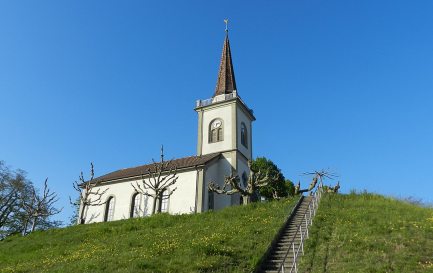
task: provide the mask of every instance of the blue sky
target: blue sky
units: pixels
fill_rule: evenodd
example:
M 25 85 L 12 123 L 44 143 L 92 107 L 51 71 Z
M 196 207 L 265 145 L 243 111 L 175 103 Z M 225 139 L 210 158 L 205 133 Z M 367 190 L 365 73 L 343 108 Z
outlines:
M 90 162 L 94 162 L 97 176 L 119 169 L 143 164 L 158 156 L 160 144 L 164 144 L 167 157 L 172 158 L 194 155 L 196 151 L 197 116 L 193 109 L 195 100 L 209 98 L 213 94 L 224 36 L 224 18 L 230 18 L 230 39 L 238 91 L 257 117 L 253 130 L 253 156 L 265 156 L 274 161 L 288 178 L 307 185 L 309 178 L 302 176 L 303 172 L 327 168 L 339 174 L 343 193 L 353 189 L 370 191 L 392 196 L 421 198 L 426 202 L 433 202 L 433 113 L 433 16 L 433 1 L 327 1 L 311 0 L 304 1 L 0 1 L 0 158 L 12 167 L 26 170 L 30 179 L 39 187 L 47 176 L 51 186 L 60 196 L 59 206 L 65 207 L 59 219 L 66 220 L 72 212 L 67 196 L 76 196 L 71 184 L 83 170 L 88 175 Z

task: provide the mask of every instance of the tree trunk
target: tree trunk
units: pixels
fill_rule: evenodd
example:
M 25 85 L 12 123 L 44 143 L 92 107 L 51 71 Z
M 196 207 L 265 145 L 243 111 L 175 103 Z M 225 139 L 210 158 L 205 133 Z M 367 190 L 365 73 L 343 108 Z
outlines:
M 79 217 L 80 221 L 80 224 L 85 224 L 85 218 L 83 217 L 85 210 L 85 206 L 83 203 Z
M 24 227 L 22 232 L 22 236 L 25 236 L 27 232 L 27 230 L 29 219 L 27 219 L 26 221 L 25 219 Z
M 37 217 L 34 217 L 32 225 L 31 232 L 33 232 L 34 231 L 36 227 Z
M 153 198 L 153 204 L 152 211 L 152 215 L 154 215 L 156 211 L 157 199 L 158 201 L 157 196 L 156 194 Z
M 250 203 L 249 196 L 244 196 L 243 194 L 242 199 L 243 197 L 243 203 L 241 204 L 245 205 L 248 205 Z

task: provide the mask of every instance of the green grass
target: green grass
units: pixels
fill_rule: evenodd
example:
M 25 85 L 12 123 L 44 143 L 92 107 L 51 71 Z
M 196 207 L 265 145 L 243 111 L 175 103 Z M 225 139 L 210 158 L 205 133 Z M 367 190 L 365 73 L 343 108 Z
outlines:
M 348 272 L 433 272 L 433 208 L 424 208 L 374 194 L 362 193 L 364 194 L 334 195 L 326 195 L 322 200 L 310 231 L 310 237 L 306 242 L 305 254 L 300 261 L 301 272 L 335 272 L 339 273 Z
M 171 216 L 165 214 L 151 217 L 79 226 L 34 233 L 24 237 L 14 236 L 0 242 L 0 272 L 163 272 L 251 272 L 255 267 L 287 216 L 297 199 L 290 199 L 274 202 L 232 207 L 219 211 L 199 214 Z

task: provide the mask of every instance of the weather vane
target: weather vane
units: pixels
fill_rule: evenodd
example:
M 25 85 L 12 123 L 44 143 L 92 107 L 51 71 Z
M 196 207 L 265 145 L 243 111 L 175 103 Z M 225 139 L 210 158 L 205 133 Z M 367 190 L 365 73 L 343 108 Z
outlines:
M 161 146 L 161 162 L 165 161 L 164 160 L 164 149 L 162 144 Z
M 226 26 L 225 31 L 228 32 L 228 22 L 229 20 L 228 19 L 224 19 L 225 24 Z

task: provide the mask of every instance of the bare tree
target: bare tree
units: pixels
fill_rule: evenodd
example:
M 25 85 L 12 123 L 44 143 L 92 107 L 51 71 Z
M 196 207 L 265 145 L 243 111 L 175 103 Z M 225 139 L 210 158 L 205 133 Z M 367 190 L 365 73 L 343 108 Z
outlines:
M 11 234 L 19 233 L 23 230 L 24 215 L 25 213 L 20 202 L 21 198 L 28 195 L 33 186 L 31 182 L 26 177 L 26 173 L 22 170 L 12 170 L 7 167 L 3 161 L 0 161 L 0 240 Z
M 304 175 L 313 175 L 313 177 L 312 181 L 307 189 L 302 189 L 301 191 L 300 180 L 298 183 L 295 187 L 295 195 L 300 194 L 306 192 L 311 192 L 316 186 L 318 182 L 323 183 L 323 179 L 326 178 L 333 179 L 334 177 L 338 177 L 334 174 L 323 170 L 319 171 L 317 171 L 304 173 Z
M 51 193 L 48 188 L 46 180 L 44 192 L 42 196 L 36 194 L 37 190 L 31 181 L 27 179 L 25 171 L 19 169 L 12 170 L 5 166 L 3 161 L 0 161 L 0 240 L 12 234 L 26 234 L 30 225 L 32 230 L 39 229 L 48 229 L 53 227 L 57 227 L 61 225 L 61 221 L 50 220 L 50 216 L 56 214 L 59 210 L 55 209 L 53 205 L 57 199 L 55 193 Z
M 91 164 L 90 179 L 86 181 L 83 176 L 83 172 L 81 172 L 79 178 L 79 182 L 75 181 L 73 184 L 74 189 L 79 193 L 79 197 L 77 201 L 73 202 L 70 197 L 70 203 L 74 206 L 80 206 L 79 220 L 79 224 L 84 224 L 86 217 L 86 208 L 93 206 L 100 206 L 106 203 L 106 201 L 102 201 L 103 196 L 110 188 L 103 189 L 98 187 L 101 185 L 101 181 L 94 181 L 94 167 L 92 162 Z
M 255 172 L 252 167 L 252 162 L 250 159 L 248 162 L 249 172 L 250 172 L 247 180 L 247 184 L 245 188 L 240 185 L 240 179 L 238 175 L 232 173 L 230 176 L 226 176 L 224 180 L 224 184 L 222 188 L 218 185 L 213 182 L 209 182 L 208 188 L 209 190 L 218 194 L 222 194 L 231 195 L 238 193 L 243 197 L 244 203 L 245 205 L 249 203 L 258 201 L 258 195 L 257 190 L 262 187 L 266 186 L 271 183 L 278 179 L 278 175 L 270 177 L 269 171 L 265 174 L 261 173 L 261 170 Z
M 17 203 L 18 197 L 18 193 L 14 190 L 12 190 L 4 196 L 0 196 L 0 228 L 4 226 L 7 222 L 9 218 L 10 215 L 12 214 Z
M 142 194 L 153 198 L 152 214 L 155 214 L 157 212 L 161 212 L 161 206 L 157 207 L 158 201 L 161 202 L 168 199 L 175 191 L 177 187 L 173 188 L 167 193 L 166 193 L 170 187 L 176 183 L 178 178 L 177 173 L 177 166 L 171 162 L 173 160 L 165 161 L 164 160 L 163 146 L 161 146 L 161 151 L 160 162 L 155 162 L 153 159 L 153 164 L 148 168 L 146 172 L 142 174 L 142 179 L 141 184 L 137 181 L 135 185 L 131 184 L 135 191 Z
M 19 194 L 18 189 L 12 186 L 11 180 L 13 179 L 11 171 L 4 165 L 3 161 L 0 161 L 0 229 L 6 224 L 8 220 L 10 215 L 14 212 L 14 208 L 16 207 L 18 199 L 19 199 Z
M 48 177 L 44 183 L 42 195 L 39 195 L 34 187 L 32 187 L 30 196 L 21 198 L 21 203 L 26 215 L 23 231 L 23 235 L 32 232 L 36 229 L 37 225 L 42 219 L 47 218 L 56 214 L 60 213 L 62 209 L 58 209 L 54 207 L 54 203 L 56 203 L 59 199 L 54 191 L 52 193 L 48 187 Z M 28 233 L 28 224 L 31 223 L 30 231 Z

